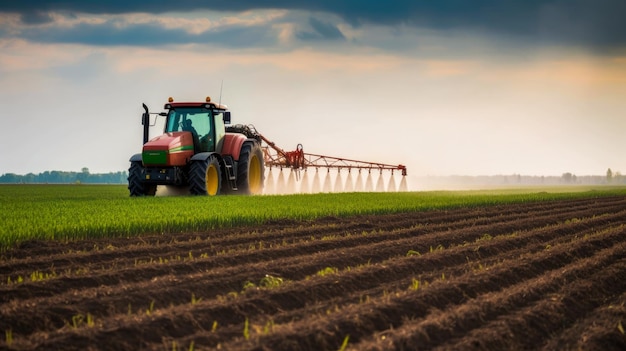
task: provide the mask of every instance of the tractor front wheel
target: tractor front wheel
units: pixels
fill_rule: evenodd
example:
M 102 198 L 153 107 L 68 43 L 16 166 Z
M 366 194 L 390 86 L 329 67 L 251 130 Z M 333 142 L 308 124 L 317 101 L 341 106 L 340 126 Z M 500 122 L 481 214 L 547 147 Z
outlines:
M 262 193 L 264 184 L 264 160 L 262 151 L 258 143 L 250 141 L 245 141 L 242 146 L 237 167 L 237 187 L 240 192 L 244 194 L 256 195 Z
M 128 188 L 131 196 L 154 196 L 156 193 L 156 185 L 152 185 L 146 184 L 143 181 L 145 177 L 144 169 L 141 162 L 131 162 L 131 165 L 129 169 L 128 182 Z
M 190 187 L 190 193 L 194 195 L 205 195 L 214 196 L 220 194 L 222 178 L 222 174 L 219 162 L 216 156 L 210 156 L 207 160 L 201 161 L 196 161 L 191 164 L 189 177 Z

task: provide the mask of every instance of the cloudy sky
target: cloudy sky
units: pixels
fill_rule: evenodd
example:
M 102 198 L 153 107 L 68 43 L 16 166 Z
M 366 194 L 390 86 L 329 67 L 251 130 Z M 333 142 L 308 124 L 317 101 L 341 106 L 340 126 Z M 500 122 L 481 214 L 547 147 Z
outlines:
M 145 103 L 154 111 L 160 111 L 170 95 L 179 101 L 202 100 L 208 95 L 218 99 L 229 106 L 235 123 L 249 124 L 287 150 L 302 142 L 307 152 L 357 159 L 407 165 L 411 175 L 492 175 L 496 174 L 559 175 L 568 171 L 578 175 L 604 174 L 608 168 L 626 173 L 626 2 L 622 0 L 444 0 L 368 1 L 364 0 L 164 1 L 3 0 L 0 4 L 0 114 L 3 130 L 0 140 L 0 173 L 36 173 L 51 170 L 105 172 L 127 170 L 129 156 L 141 150 L 141 103 Z

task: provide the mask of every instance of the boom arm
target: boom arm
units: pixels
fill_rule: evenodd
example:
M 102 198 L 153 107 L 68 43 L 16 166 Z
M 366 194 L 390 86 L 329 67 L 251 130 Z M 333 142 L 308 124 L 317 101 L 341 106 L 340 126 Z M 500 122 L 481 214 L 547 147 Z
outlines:
M 285 151 L 263 135 L 257 132 L 254 126 L 235 125 L 237 126 L 230 127 L 235 131 L 246 134 L 249 138 L 254 138 L 263 142 L 262 147 L 264 154 L 265 165 L 270 167 L 291 168 L 296 170 L 305 169 L 309 167 L 322 168 L 348 169 L 348 171 L 353 169 L 370 171 L 377 170 L 381 172 L 385 170 L 393 172 L 397 170 L 401 172 L 402 176 L 407 176 L 407 168 L 403 165 L 394 165 L 367 161 L 363 161 L 309 153 L 304 153 L 302 144 L 298 144 L 295 151 Z

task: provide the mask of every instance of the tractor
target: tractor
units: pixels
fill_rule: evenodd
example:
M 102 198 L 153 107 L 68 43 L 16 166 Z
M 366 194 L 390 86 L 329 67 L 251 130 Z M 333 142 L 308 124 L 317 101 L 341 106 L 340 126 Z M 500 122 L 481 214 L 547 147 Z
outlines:
M 164 107 L 165 112 L 150 113 L 147 106 L 143 103 L 144 112 L 142 116 L 143 132 L 143 145 L 142 152 L 131 156 L 128 180 L 128 188 L 131 196 L 155 196 L 158 185 L 166 185 L 189 189 L 189 194 L 196 195 L 245 194 L 252 195 L 262 193 L 264 182 L 264 157 L 261 145 L 261 140 L 257 135 L 242 133 L 240 129 L 232 129 L 227 126 L 231 121 L 231 113 L 224 104 L 212 102 L 209 96 L 203 102 L 176 102 L 170 97 Z M 164 133 L 149 140 L 150 114 L 165 118 Z

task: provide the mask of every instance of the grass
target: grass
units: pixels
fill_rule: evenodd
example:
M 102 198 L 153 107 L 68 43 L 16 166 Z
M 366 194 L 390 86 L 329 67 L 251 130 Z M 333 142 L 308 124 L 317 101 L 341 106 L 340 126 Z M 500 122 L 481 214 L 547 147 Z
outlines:
M 323 269 L 318 271 L 316 274 L 319 276 L 324 276 L 334 274 L 338 274 L 339 271 L 338 268 L 332 267 L 327 267 Z
M 347 347 L 349 342 L 349 335 L 346 335 L 346 336 L 343 341 L 339 349 L 339 351 L 343 351 L 346 350 Z
M 282 285 L 284 282 L 283 278 L 277 277 L 271 276 L 273 275 L 268 275 L 266 274 L 260 281 L 259 286 L 269 288 L 276 288 Z
M 328 216 L 346 216 L 362 214 L 379 214 L 444 209 L 466 206 L 477 206 L 615 195 L 626 196 L 626 187 L 591 187 L 569 188 L 565 191 L 561 188 L 541 188 L 451 192 L 445 191 L 398 193 L 347 193 L 288 195 L 277 196 L 161 197 L 130 198 L 124 185 L 1 185 L 0 193 L 0 252 L 18 243 L 30 240 L 57 240 L 64 241 L 88 238 L 115 237 L 127 237 L 145 234 L 192 232 L 207 232 L 214 228 L 261 224 L 268 221 L 285 219 L 298 220 L 308 220 Z

